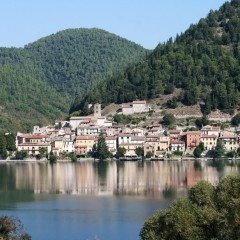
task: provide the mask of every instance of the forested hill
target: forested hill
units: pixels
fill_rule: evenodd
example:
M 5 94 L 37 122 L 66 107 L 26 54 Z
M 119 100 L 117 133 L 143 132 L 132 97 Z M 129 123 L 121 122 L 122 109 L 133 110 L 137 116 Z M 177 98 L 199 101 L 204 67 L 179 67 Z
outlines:
M 184 89 L 178 100 L 187 105 L 193 105 L 200 102 L 204 113 L 207 114 L 213 109 L 217 108 L 224 111 L 231 112 L 239 106 L 240 74 L 240 0 L 233 0 L 226 3 L 217 11 L 211 11 L 205 19 L 201 19 L 197 25 L 191 25 L 186 32 L 163 44 L 159 44 L 153 52 L 144 60 L 130 67 L 124 72 L 117 77 L 112 78 L 107 82 L 99 85 L 82 98 L 77 98 L 69 112 L 80 111 L 80 114 L 85 114 L 87 103 L 98 102 L 105 104 L 113 102 L 117 103 L 128 102 L 137 99 L 148 99 L 157 97 L 161 94 L 167 94 L 172 92 L 175 87 Z
M 44 124 L 50 121 L 67 114 L 74 96 L 83 94 L 88 89 L 96 83 L 112 76 L 119 71 L 123 71 L 127 65 L 138 61 L 141 57 L 145 56 L 148 51 L 136 44 L 120 37 L 102 30 L 96 29 L 71 29 L 62 31 L 39 40 L 22 48 L 0 48 L 0 129 L 13 131 L 18 130 L 28 130 L 35 124 Z
M 25 50 L 31 53 L 37 63 L 39 63 L 44 75 L 45 79 L 56 88 L 60 91 L 66 91 L 72 96 L 84 92 L 95 83 L 110 77 L 118 71 L 121 71 L 128 66 L 128 64 L 135 62 L 148 52 L 143 47 L 118 36 L 103 30 L 92 28 L 94 29 L 82 29 L 71 29 L 65 30 L 41 39 L 33 43 L 26 46 Z

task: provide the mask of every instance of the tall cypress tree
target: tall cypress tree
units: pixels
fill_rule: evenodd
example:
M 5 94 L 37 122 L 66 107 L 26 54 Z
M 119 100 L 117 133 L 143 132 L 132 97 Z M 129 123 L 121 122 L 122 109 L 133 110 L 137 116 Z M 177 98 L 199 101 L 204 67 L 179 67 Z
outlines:
M 106 143 L 106 141 L 103 133 L 101 132 L 98 139 L 97 148 L 96 156 L 101 160 L 107 159 L 107 158 L 111 157 L 111 154 Z

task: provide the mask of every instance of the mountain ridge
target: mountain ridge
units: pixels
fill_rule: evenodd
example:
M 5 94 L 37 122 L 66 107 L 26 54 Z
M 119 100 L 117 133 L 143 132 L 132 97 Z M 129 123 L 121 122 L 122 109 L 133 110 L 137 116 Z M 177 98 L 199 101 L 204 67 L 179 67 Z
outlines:
M 122 70 L 128 65 L 136 61 L 149 51 L 139 45 L 103 30 L 81 28 L 79 29 L 70 29 L 64 30 L 43 38 L 25 46 L 24 48 L 0 48 L 0 79 L 2 98 L 1 107 L 5 111 L 0 116 L 0 129 L 11 131 L 22 130 L 30 130 L 34 124 L 44 124 L 62 116 L 67 116 L 69 107 L 74 97 L 82 94 L 91 86 Z M 24 97 L 28 95 L 29 103 Z M 12 100 L 8 101 L 10 95 Z M 40 99 L 39 104 L 35 104 Z M 37 88 L 41 89 L 40 93 Z M 30 90 L 32 92 L 25 92 Z
M 197 24 L 192 24 L 184 33 L 176 36 L 175 41 L 171 38 L 165 43 L 158 45 L 148 56 L 132 66 L 118 76 L 110 79 L 105 83 L 101 84 L 81 98 L 76 98 L 74 103 L 70 109 L 70 113 L 77 112 L 84 115 L 86 111 L 86 104 L 91 103 L 100 102 L 104 105 L 111 103 L 119 103 L 130 102 L 136 99 L 151 99 L 157 97 L 162 94 L 167 94 L 172 93 L 175 87 L 183 89 L 182 95 L 177 99 L 186 105 L 193 105 L 197 103 L 201 103 L 202 110 L 205 115 L 209 114 L 212 110 L 217 109 L 227 112 L 232 112 L 239 107 L 240 95 L 239 96 L 240 86 L 240 35 L 239 31 L 240 27 L 240 0 L 233 0 L 230 2 L 226 2 L 218 11 L 211 11 L 206 18 L 202 18 Z

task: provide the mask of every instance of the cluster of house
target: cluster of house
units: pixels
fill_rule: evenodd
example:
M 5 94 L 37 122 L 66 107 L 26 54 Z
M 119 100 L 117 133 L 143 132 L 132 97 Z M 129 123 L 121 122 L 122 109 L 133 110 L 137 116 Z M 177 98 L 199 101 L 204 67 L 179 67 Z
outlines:
M 217 144 L 217 139 L 221 139 L 225 147 L 226 151 L 236 151 L 239 147 L 239 134 L 234 127 L 223 131 L 219 127 L 213 126 L 205 126 L 199 131 L 191 131 L 185 132 L 181 129 L 177 130 L 169 130 L 165 129 L 159 124 L 152 124 L 145 128 L 114 125 L 101 114 L 101 104 L 94 104 L 94 114 L 89 116 L 71 117 L 69 121 L 64 121 L 58 122 L 53 126 L 47 126 L 43 127 L 35 126 L 31 134 L 26 134 L 18 133 L 16 139 L 17 151 L 26 150 L 30 156 L 36 156 L 41 148 L 46 148 L 48 152 L 52 151 L 55 155 L 60 155 L 61 153 L 74 152 L 80 155 L 87 155 L 97 143 L 100 132 L 104 133 L 106 137 L 106 143 L 110 152 L 114 155 L 119 147 L 126 149 L 126 156 L 136 156 L 135 150 L 140 147 L 144 149 L 145 154 L 151 152 L 153 156 L 159 157 L 171 152 L 179 151 L 191 154 L 196 147 L 203 141 L 205 151 L 214 149 Z

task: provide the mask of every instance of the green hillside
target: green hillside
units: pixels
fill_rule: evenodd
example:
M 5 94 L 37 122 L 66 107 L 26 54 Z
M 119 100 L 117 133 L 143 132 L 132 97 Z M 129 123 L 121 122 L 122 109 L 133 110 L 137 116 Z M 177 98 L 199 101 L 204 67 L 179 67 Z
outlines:
M 202 110 L 207 115 L 212 109 L 219 109 L 226 112 L 231 112 L 239 106 L 240 72 L 240 0 L 234 0 L 226 3 L 217 11 L 211 11 L 205 19 L 201 19 L 198 24 L 192 26 L 184 33 L 170 40 L 163 44 L 159 44 L 153 52 L 144 60 L 130 67 L 117 77 L 113 77 L 106 83 L 102 83 L 82 98 L 77 97 L 69 112 L 80 111 L 80 114 L 84 114 L 86 103 L 91 102 L 102 102 L 103 104 L 128 102 L 137 99 L 149 99 L 157 97 L 162 94 L 167 94 L 172 93 L 175 87 L 183 89 L 182 93 L 178 100 L 187 105 L 193 105 L 201 102 Z
M 0 109 L 0 129 L 13 131 L 20 130 L 28 130 L 35 124 L 43 124 L 67 114 L 72 101 L 76 95 L 80 96 L 96 83 L 116 74 L 118 71 L 122 71 L 127 65 L 137 61 L 141 57 L 146 54 L 146 50 L 134 43 L 102 30 L 96 29 L 68 29 L 41 39 L 22 48 L 0 48 Z
M 71 29 L 65 30 L 41 39 L 34 43 L 26 46 L 25 50 L 31 53 L 35 62 L 39 63 L 44 75 L 44 79 L 60 91 L 67 91 L 72 96 L 84 92 L 95 83 L 110 77 L 115 73 L 121 71 L 131 63 L 135 62 L 146 53 L 146 50 L 140 46 L 132 42 L 105 31 L 93 28 L 94 29 Z

